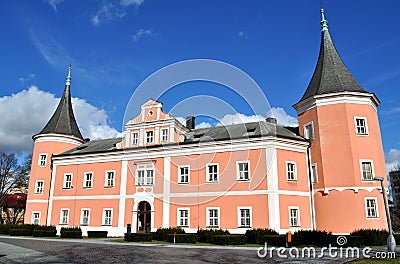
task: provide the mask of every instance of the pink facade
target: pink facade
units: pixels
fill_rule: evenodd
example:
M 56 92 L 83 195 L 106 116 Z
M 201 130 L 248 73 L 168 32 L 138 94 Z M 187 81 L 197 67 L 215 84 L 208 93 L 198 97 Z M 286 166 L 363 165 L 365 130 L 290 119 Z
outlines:
M 377 110 L 379 102 L 374 94 L 364 91 L 347 70 L 333 45 L 325 20 L 323 20 L 321 51 L 313 77 L 302 99 L 294 107 L 298 112 L 299 129 L 280 126 L 270 120 L 195 130 L 192 119 L 184 126 L 171 115 L 163 112 L 161 103 L 150 99 L 142 105 L 140 115 L 131 119 L 125 126 L 122 138 L 88 141 L 83 139 L 75 122 L 70 101 L 70 74 L 60 105 L 42 132 L 33 137 L 35 141 L 26 216 L 26 222 L 44 225 L 67 226 L 80 226 L 85 233 L 91 230 L 106 230 L 110 236 L 122 236 L 130 223 L 133 232 L 149 232 L 161 227 L 182 227 L 188 232 L 195 232 L 200 228 L 218 228 L 227 229 L 232 233 L 243 233 L 250 228 L 270 228 L 282 233 L 299 230 L 324 230 L 340 234 L 346 234 L 361 228 L 385 228 L 386 220 L 380 188 L 374 177 L 386 175 Z M 235 137 L 230 136 L 229 131 L 235 131 Z

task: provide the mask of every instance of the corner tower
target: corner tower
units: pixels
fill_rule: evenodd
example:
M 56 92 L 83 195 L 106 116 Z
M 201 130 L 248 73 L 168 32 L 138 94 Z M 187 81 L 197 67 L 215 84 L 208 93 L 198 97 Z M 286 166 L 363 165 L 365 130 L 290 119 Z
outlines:
M 372 179 L 376 176 L 386 177 L 385 163 L 377 112 L 377 107 L 380 103 L 375 94 L 365 91 L 353 77 L 343 62 L 336 49 L 329 32 L 323 9 L 321 9 L 322 19 L 321 23 L 322 27 L 320 50 L 317 64 L 311 80 L 301 100 L 293 106 L 297 110 L 300 134 L 310 140 L 310 173 L 313 183 L 315 222 L 316 229 L 330 231 L 334 233 L 349 233 L 357 229 L 363 228 L 386 229 L 386 218 L 379 183 Z
M 33 136 L 34 145 L 28 195 L 27 208 L 25 218 L 27 223 L 46 225 L 48 209 L 48 203 L 50 192 L 50 188 L 53 170 L 52 170 L 51 159 L 52 155 L 62 153 L 83 143 L 83 139 L 74 116 L 72 107 L 70 91 L 71 75 L 71 67 L 69 65 L 64 92 L 56 110 L 41 132 Z

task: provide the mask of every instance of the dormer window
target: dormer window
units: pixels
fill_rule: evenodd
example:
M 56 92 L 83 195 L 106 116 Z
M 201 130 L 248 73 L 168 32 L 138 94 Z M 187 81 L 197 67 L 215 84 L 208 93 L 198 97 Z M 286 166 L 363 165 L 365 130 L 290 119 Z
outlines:
M 146 143 L 153 143 L 154 139 L 154 132 L 152 131 L 146 131 Z
M 136 132 L 131 134 L 132 138 L 132 145 L 138 145 L 138 133 Z

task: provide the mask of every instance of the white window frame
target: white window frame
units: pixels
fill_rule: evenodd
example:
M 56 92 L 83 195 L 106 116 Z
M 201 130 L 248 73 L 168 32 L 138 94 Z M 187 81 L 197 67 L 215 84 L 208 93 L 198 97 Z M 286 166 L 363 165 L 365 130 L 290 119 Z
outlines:
M 84 172 L 83 183 L 83 188 L 88 189 L 89 189 L 93 188 L 93 184 L 94 172 Z M 88 182 L 87 175 L 88 175 L 91 174 L 91 178 Z M 90 183 L 90 186 L 88 186 L 88 183 Z
M 72 185 L 73 181 L 73 173 L 64 173 L 63 189 L 72 189 L 73 187 Z M 69 181 L 67 181 L 67 175 L 71 175 L 71 180 Z
M 134 145 L 138 145 L 139 139 L 139 133 L 137 132 L 132 132 L 131 135 L 131 144 Z
M 218 183 L 219 181 L 219 163 L 210 163 L 206 164 L 206 183 Z M 211 182 L 210 178 L 209 167 L 211 166 L 216 166 L 216 179 L 215 181 L 213 177 L 213 179 Z
M 60 225 L 68 225 L 69 221 L 69 210 L 70 212 L 69 208 L 61 208 L 60 211 Z M 66 221 L 65 223 L 64 221 L 64 214 L 65 210 L 67 212 Z
M 373 160 L 360 159 L 359 161 L 360 165 L 360 172 L 362 181 L 367 182 L 373 181 L 375 176 L 374 167 L 374 165 Z M 367 163 L 367 162 L 371 163 L 371 167 L 372 173 L 371 171 L 372 176 L 371 174 L 371 179 L 364 179 L 363 163 Z
M 301 226 L 300 217 L 300 207 L 296 206 L 289 206 L 288 209 L 289 223 L 289 227 L 299 227 Z M 292 225 L 292 219 L 291 210 L 297 210 L 297 225 Z
M 31 222 L 31 224 L 38 225 L 40 225 L 41 212 L 37 211 L 32 211 Z M 35 218 L 35 214 L 39 215 L 38 216 L 38 218 Z M 37 223 L 34 222 L 37 220 Z
M 377 197 L 364 197 L 365 208 L 366 218 L 369 219 L 379 219 L 378 201 Z M 368 204 L 368 200 L 374 200 L 375 204 L 375 216 L 369 216 Z
M 116 171 L 114 170 L 107 170 L 109 171 L 105 171 L 105 180 L 104 185 L 106 188 L 110 188 L 115 187 L 115 179 Z M 110 179 L 108 178 L 109 174 L 109 173 L 113 173 L 112 182 L 111 186 L 109 183 Z
M 214 228 L 219 229 L 220 227 L 221 214 L 220 213 L 220 207 L 206 207 L 206 228 Z M 210 210 L 217 210 L 217 220 L 218 224 L 217 226 L 213 225 L 209 225 L 210 223 L 210 213 L 209 215 Z
M 154 143 L 154 130 L 147 130 L 145 131 L 146 137 L 146 144 L 149 144 Z M 151 137 L 149 135 L 148 133 L 150 133 L 151 131 Z M 151 138 L 151 140 L 151 141 L 148 140 Z
M 35 185 L 35 189 L 34 194 L 43 194 L 44 184 L 44 180 L 36 180 Z M 41 183 L 41 186 L 39 186 L 39 183 Z
M 366 117 L 354 116 L 354 122 L 356 135 L 361 136 L 367 136 L 369 135 L 368 128 L 367 118 Z M 358 126 L 357 124 L 357 120 L 364 120 L 364 126 Z M 365 129 L 365 133 L 361 133 L 359 132 L 359 128 L 364 129 Z
M 252 228 L 252 207 L 238 207 L 237 210 L 238 227 L 239 228 Z M 249 225 L 242 225 L 242 218 L 241 211 L 243 210 L 249 210 Z
M 181 165 L 183 166 L 178 166 L 178 183 L 181 184 L 189 184 L 190 182 L 190 166 L 188 165 Z M 184 169 L 182 168 L 187 168 L 187 181 L 182 181 L 182 176 L 185 176 L 181 174 L 181 169 Z
M 296 162 L 292 161 L 286 161 L 286 178 L 288 182 L 297 182 L 297 166 Z M 292 172 L 289 171 L 289 164 L 295 165 L 294 166 L 294 171 Z M 293 173 L 293 178 L 289 178 L 289 173 Z
M 313 163 L 312 165 L 311 163 L 311 169 L 312 183 L 318 183 L 318 170 L 317 163 Z
M 248 161 L 237 161 L 236 164 L 236 169 L 237 181 L 250 181 L 250 161 L 246 160 Z M 240 164 L 244 164 L 247 163 L 247 178 L 241 178 Z
M 90 208 L 81 208 L 81 214 L 80 225 L 83 226 L 89 226 L 90 224 Z M 84 218 L 84 211 L 88 211 L 87 221 L 86 225 L 83 220 Z
M 190 226 L 190 208 L 177 208 L 177 226 L 180 227 L 185 227 L 189 228 Z M 187 210 L 187 217 L 183 218 L 181 216 L 180 212 L 185 210 L 186 212 Z M 186 218 L 187 224 L 188 225 L 181 224 L 181 220 Z
M 39 153 L 38 162 L 38 166 L 41 167 L 46 167 L 47 163 L 47 159 L 48 155 L 47 153 Z M 44 159 L 41 158 L 44 157 Z
M 315 136 L 314 129 L 313 121 L 312 121 L 310 122 L 309 122 L 305 124 L 304 123 L 303 130 L 304 138 L 312 140 L 314 140 Z M 309 131 L 307 130 L 307 126 L 311 126 L 311 128 L 312 136 L 309 135 Z
M 103 208 L 102 215 L 102 225 L 105 226 L 112 226 L 113 210 L 113 208 Z M 107 210 L 110 210 L 111 211 L 110 222 L 108 225 L 106 222 L 106 214 L 105 216 Z
M 161 140 L 159 141 L 164 142 L 168 142 L 169 130 L 168 128 L 165 128 L 161 129 Z M 165 130 L 166 132 L 164 135 Z

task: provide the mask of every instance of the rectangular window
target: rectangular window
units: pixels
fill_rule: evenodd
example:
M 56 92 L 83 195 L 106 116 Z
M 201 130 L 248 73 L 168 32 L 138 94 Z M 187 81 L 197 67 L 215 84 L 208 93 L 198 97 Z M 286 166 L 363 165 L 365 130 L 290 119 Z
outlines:
M 88 209 L 82 209 L 81 212 L 81 224 L 82 226 L 86 226 L 89 225 L 90 210 Z
M 38 212 L 33 212 L 32 215 L 32 224 L 37 225 L 41 224 L 40 223 L 40 213 Z
M 297 181 L 296 162 L 286 162 L 286 166 L 287 180 L 290 181 Z
M 207 208 L 207 228 L 219 228 L 219 208 Z
M 112 209 L 104 209 L 103 212 L 103 225 L 110 226 L 112 225 Z
M 250 228 L 251 226 L 251 208 L 238 208 L 238 214 L 239 218 L 238 225 L 239 227 L 243 227 Z
M 84 188 L 92 188 L 93 182 L 93 173 L 89 172 L 87 172 L 86 174 L 85 172 L 84 181 L 85 181 L 84 184 Z
M 167 142 L 168 140 L 168 129 L 162 129 L 161 132 L 162 130 L 161 137 L 161 142 Z
M 154 132 L 152 131 L 146 131 L 146 143 L 153 143 L 154 137 Z
M 311 122 L 305 125 L 304 126 L 304 137 L 307 139 L 313 140 L 314 138 L 314 136 L 313 123 Z
M 355 122 L 356 134 L 359 135 L 368 135 L 367 122 L 366 118 L 364 117 L 355 117 Z
M 318 181 L 317 169 L 317 165 L 316 164 L 312 164 L 311 167 L 311 171 L 312 181 L 313 183 L 317 183 Z
M 300 225 L 299 208 L 297 207 L 289 207 L 289 219 L 290 227 L 299 227 Z
M 43 193 L 44 181 L 40 180 L 38 180 L 37 182 L 36 180 L 35 190 L 35 194 L 41 194 Z
M 178 181 L 179 183 L 183 183 L 185 184 L 189 183 L 190 173 L 190 167 L 188 166 L 179 166 L 178 169 L 179 173 L 178 177 Z
M 373 168 L 373 166 L 372 161 L 361 161 L 361 168 L 362 180 L 365 181 L 372 181 L 374 177 Z
M 60 216 L 60 224 L 63 225 L 68 225 L 69 211 L 69 209 L 61 209 Z
M 365 198 L 366 218 L 378 218 L 377 203 L 377 199 L 375 198 Z
M 143 170 L 138 170 L 137 173 L 137 185 L 144 185 L 145 183 L 145 179 L 144 174 L 145 176 L 145 171 Z
M 47 154 L 39 154 L 38 166 L 39 165 L 41 167 L 45 167 L 46 165 L 47 158 Z
M 146 185 L 153 185 L 154 177 L 154 170 L 150 169 L 151 170 L 146 170 Z
M 132 138 L 132 145 L 138 145 L 138 133 L 136 132 L 131 134 Z
M 69 174 L 64 174 L 64 181 L 63 188 L 66 189 L 71 189 L 72 187 L 72 174 L 68 173 Z
M 184 227 L 189 227 L 189 209 L 184 208 L 178 208 L 177 211 L 177 215 L 178 217 L 177 222 L 177 226 Z
M 237 180 L 240 181 L 248 181 L 249 179 L 249 162 L 247 161 L 245 162 L 237 162 Z
M 218 182 L 218 173 L 219 175 L 218 168 L 218 164 L 208 164 L 206 170 L 207 168 L 207 182 L 211 183 L 215 183 Z
M 137 165 L 136 174 L 136 185 L 140 186 L 143 185 L 153 185 L 154 183 L 154 167 L 153 163 L 147 162 L 146 163 L 136 164 Z
M 115 171 L 106 171 L 105 180 L 105 187 L 114 187 Z

